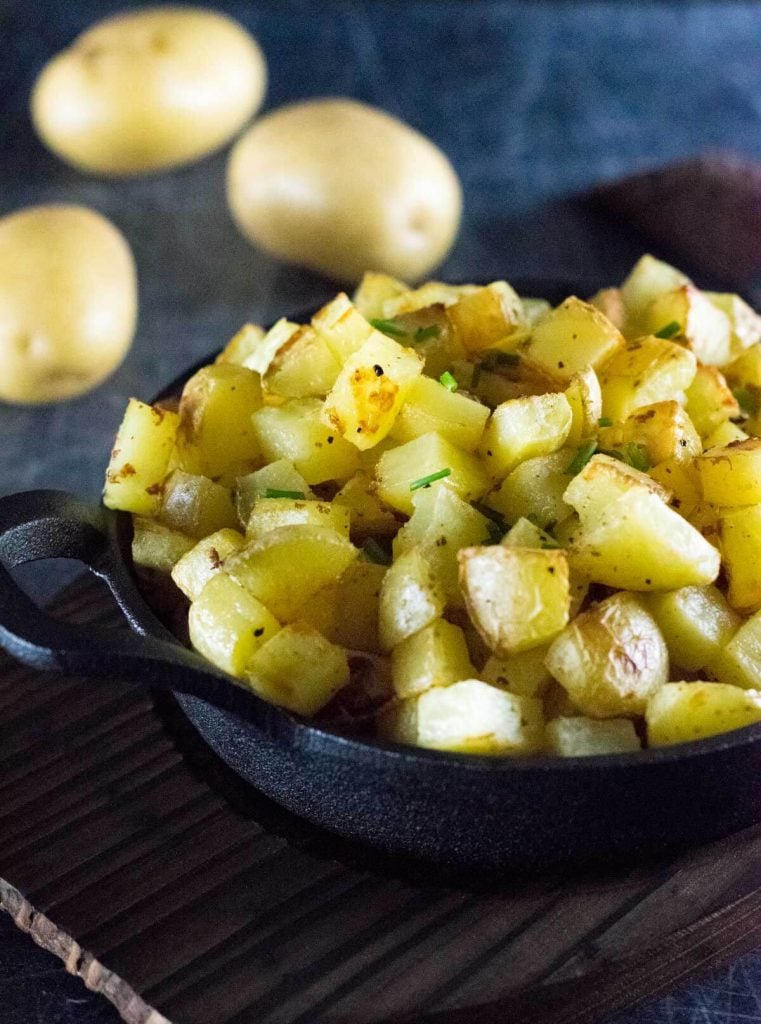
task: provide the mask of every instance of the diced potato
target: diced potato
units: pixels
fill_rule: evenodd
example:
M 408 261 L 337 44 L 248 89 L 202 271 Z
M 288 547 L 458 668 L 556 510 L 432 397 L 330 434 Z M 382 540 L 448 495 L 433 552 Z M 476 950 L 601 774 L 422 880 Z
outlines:
M 570 478 L 567 471 L 574 457 L 574 451 L 562 449 L 557 452 L 527 460 L 516 467 L 505 479 L 498 488 L 487 495 L 484 500 L 488 505 L 501 513 L 508 522 L 516 522 L 521 518 L 529 517 L 542 527 L 562 521 L 570 515 L 572 510 L 563 498 Z
M 392 335 L 400 344 L 413 347 L 415 352 L 424 359 L 424 374 L 437 380 L 447 370 L 454 372 L 454 365 L 457 361 L 465 359 L 465 350 L 446 314 L 446 307 L 442 304 L 435 304 L 398 317 L 393 321 L 394 327 L 399 332 Z M 460 383 L 463 388 L 467 384 L 464 378 Z
M 624 334 L 627 332 L 627 312 L 621 289 L 610 287 L 598 291 L 588 300 L 591 305 L 600 310 L 613 325 Z
M 659 295 L 690 283 L 686 275 L 663 261 L 657 259 L 649 253 L 639 259 L 621 286 L 621 295 L 625 304 L 628 317 L 640 327 L 646 310 L 653 300 Z
M 280 630 L 280 625 L 268 609 L 225 573 L 218 573 L 211 578 L 191 606 L 188 620 L 191 643 L 202 655 L 219 668 L 236 677 L 242 677 L 255 651 Z
M 192 538 L 200 539 L 222 528 L 236 528 L 238 522 L 230 490 L 201 475 L 190 474 L 180 470 L 174 470 L 166 480 L 159 517 L 163 524 Z
M 401 281 L 386 274 L 372 271 L 366 271 L 353 296 L 353 304 L 361 315 L 368 320 L 384 318 L 384 303 L 389 300 L 403 295 L 410 290 L 408 285 Z
M 698 366 L 695 377 L 686 390 L 687 401 L 686 410 L 699 434 L 704 437 L 731 418 L 739 415 L 739 406 L 723 374 L 714 366 Z
M 577 445 L 583 440 L 596 436 L 598 432 L 599 421 L 602 415 L 602 397 L 597 373 L 590 367 L 586 367 L 572 377 L 564 393 L 572 412 L 572 423 L 566 442 L 570 446 Z
M 426 376 L 420 376 L 412 384 L 404 404 L 392 427 L 391 436 L 401 444 L 430 432 L 437 432 L 465 451 L 475 451 L 479 444 L 489 415 L 489 409 L 481 403 L 456 392 L 451 392 L 438 381 Z
M 242 365 L 249 356 L 258 348 L 266 334 L 265 330 L 259 326 L 248 323 L 243 325 L 217 356 L 216 363 L 230 363 L 238 365 Z
M 344 537 L 331 528 L 306 525 L 295 525 L 267 531 L 248 543 L 245 548 L 229 557 L 225 563 L 225 570 L 254 596 L 269 608 L 280 621 L 293 621 L 302 605 L 318 591 L 338 579 L 358 554 L 358 550 Z
M 705 292 L 705 294 L 710 301 L 729 318 L 732 330 L 732 346 L 733 356 L 737 357 L 746 349 L 761 342 L 761 318 L 738 294 Z
M 445 487 L 432 486 L 418 490 L 413 497 L 414 510 L 410 519 L 399 531 L 393 542 L 393 553 L 395 558 L 415 547 L 423 551 L 434 575 L 443 589 L 449 606 L 463 607 L 463 599 L 459 588 L 457 552 L 461 548 L 483 543 L 489 535 L 489 520 L 453 491 Z
M 761 693 L 721 683 L 698 682 L 669 682 L 650 698 L 646 713 L 648 744 L 652 747 L 660 747 L 693 741 L 737 729 L 761 721 Z
M 734 506 L 751 505 L 761 502 L 761 439 L 751 438 L 745 441 L 734 442 L 723 448 L 714 448 L 700 456 L 697 460 L 705 500 L 715 505 Z
M 253 371 L 234 364 L 216 364 L 204 367 L 191 377 L 185 385 L 179 407 L 179 423 L 177 435 L 178 468 L 194 474 L 218 478 L 228 470 L 243 467 L 252 468 L 259 454 L 259 447 L 252 427 L 251 416 L 262 405 L 261 388 L 258 376 Z
M 374 493 L 374 482 L 361 470 L 347 482 L 335 496 L 332 503 L 348 508 L 350 515 L 350 528 L 352 540 L 359 543 L 369 536 L 383 535 L 388 536 L 395 534 L 400 524 L 393 513 L 382 505 Z
M 702 488 L 699 473 L 693 457 L 686 461 L 681 458 L 673 457 L 660 462 L 651 469 L 648 474 L 652 480 L 662 485 L 671 495 L 670 504 L 684 516 L 702 501 Z
M 630 342 L 615 352 L 599 372 L 603 406 L 603 415 L 616 421 L 623 420 L 637 409 L 654 403 L 673 399 L 687 389 L 695 377 L 697 366 L 695 355 L 689 350 L 674 342 L 652 336 L 646 336 Z
M 536 323 L 544 316 L 551 311 L 552 307 L 551 303 L 546 300 L 541 298 L 520 296 L 520 299 L 522 308 L 523 318 L 527 325 L 531 326 Z
M 529 396 L 505 402 L 495 409 L 486 427 L 479 448 L 479 452 L 484 461 L 488 471 L 494 480 L 501 480 L 520 463 L 537 456 L 552 453 L 563 446 L 569 434 L 573 420 L 571 408 L 563 393 L 549 393 L 538 396 Z
M 234 529 L 223 529 L 213 533 L 199 541 L 180 558 L 172 569 L 172 578 L 177 586 L 191 601 L 195 601 L 200 595 L 206 584 L 215 575 L 221 571 L 224 560 L 232 553 L 241 549 L 245 543 L 244 536 Z
M 283 459 L 291 461 L 296 469 L 310 485 L 332 480 L 344 482 L 359 469 L 357 450 L 324 424 L 321 414 L 323 405 L 318 398 L 290 399 L 281 406 L 262 408 L 253 414 L 254 430 L 264 456 L 270 462 Z
M 612 449 L 631 443 L 637 444 L 644 448 L 648 461 L 654 466 L 669 459 L 686 460 L 702 452 L 701 440 L 685 409 L 675 400 L 666 400 L 642 407 L 630 414 L 624 422 L 611 427 L 602 428 L 599 433 L 599 444 L 602 449 Z
M 326 342 L 336 358 L 340 367 L 354 353 L 375 333 L 373 327 L 359 312 L 344 293 L 339 293 L 335 298 L 314 315 L 311 322 L 312 326 Z
M 340 364 L 324 338 L 311 327 L 305 326 L 298 329 L 282 344 L 271 360 L 263 379 L 264 388 L 269 393 L 287 398 L 297 398 L 315 396 L 324 397 L 332 387 L 340 370 Z
M 461 629 L 442 619 L 437 619 L 421 630 L 408 637 L 392 649 L 392 678 L 394 690 L 397 696 L 403 699 L 415 696 L 433 687 L 447 686 L 462 680 L 473 678 L 475 671 L 471 663 L 464 635 Z
M 713 678 L 746 689 L 761 689 L 761 612 L 757 612 L 745 621 L 726 643 L 721 651 L 706 666 L 707 674 Z
M 461 550 L 458 555 L 460 566 L 460 584 L 470 618 L 491 650 L 501 658 L 544 644 L 562 630 L 568 621 L 570 601 L 568 567 L 565 552 L 558 550 L 539 550 L 523 548 L 509 548 L 499 545 L 487 547 L 474 547 Z
M 349 674 L 347 655 L 343 649 L 331 643 L 307 623 L 299 622 L 284 627 L 257 650 L 247 665 L 246 682 L 263 699 L 306 717 L 312 716 L 329 702 L 338 691 L 348 682 Z
M 733 387 L 742 386 L 754 389 L 761 389 L 761 345 L 754 345 L 746 350 L 736 359 L 724 367 L 723 371 L 726 378 Z
M 695 672 L 704 668 L 716 657 L 740 626 L 740 618 L 729 606 L 723 594 L 714 586 L 699 587 L 691 586 L 663 593 L 643 595 L 642 600 L 659 626 L 667 645 L 671 662 L 687 672 Z
M 761 503 L 724 511 L 719 518 L 720 549 L 724 568 L 728 582 L 728 600 L 731 606 L 744 614 L 751 614 L 761 609 Z
M 397 741 L 440 750 L 485 755 L 517 755 L 539 752 L 543 738 L 543 719 L 541 702 L 527 697 L 521 697 L 491 686 L 479 680 L 470 679 L 445 687 L 432 688 L 413 700 L 401 702 L 386 719 L 386 736 Z
M 624 338 L 618 329 L 595 307 L 574 297 L 570 297 L 535 324 L 529 340 L 521 346 L 522 357 L 531 365 L 537 368 L 554 380 L 567 383 L 578 373 L 589 367 L 596 369 L 624 345 Z
M 545 644 L 504 658 L 490 657 L 486 663 L 480 675 L 485 682 L 521 696 L 539 697 L 552 681 L 552 677 L 544 663 L 549 646 Z
M 567 485 L 565 501 L 576 509 L 582 519 L 598 519 L 613 501 L 628 493 L 634 488 L 649 490 L 666 502 L 670 496 L 669 492 L 647 475 L 607 455 L 597 454 L 592 457 L 582 469 Z
M 363 450 L 373 447 L 390 432 L 414 381 L 421 376 L 424 360 L 415 352 L 403 346 L 375 330 L 368 340 L 346 359 L 334 384 L 325 401 L 322 420 L 358 449 Z
M 162 485 L 174 447 L 179 417 L 174 413 L 141 402 L 135 399 L 130 399 L 115 441 L 106 475 L 103 501 L 107 507 L 146 516 L 154 515 L 160 506 L 162 494 Z
M 520 517 L 502 538 L 501 545 L 508 547 L 516 547 L 545 549 L 551 549 L 559 546 L 555 540 L 547 533 L 530 520 L 524 517 Z
M 375 653 L 381 652 L 378 623 L 381 586 L 387 570 L 385 566 L 358 559 L 350 564 L 337 581 L 317 593 L 299 609 L 299 619 L 310 623 L 332 642 L 353 650 Z
M 709 298 L 691 284 L 683 284 L 673 290 L 662 293 L 654 298 L 645 310 L 643 318 L 643 333 L 656 333 L 675 324 L 679 326 L 671 336 L 680 335 L 702 364 L 721 366 L 732 358 L 732 332 L 729 318 L 711 302 Z
M 298 524 L 331 528 L 348 539 L 350 530 L 350 511 L 347 507 L 329 502 L 288 498 L 275 498 L 261 497 L 256 500 L 246 527 L 246 537 L 254 538 L 269 530 Z
M 574 705 L 593 718 L 613 718 L 641 714 L 645 709 L 648 699 L 668 679 L 668 653 L 666 644 L 655 620 L 635 596 L 628 593 L 618 593 L 577 616 L 553 642 L 546 656 L 545 663 L 551 674 L 567 691 Z
M 508 350 L 515 347 L 519 339 L 525 335 L 525 324 L 522 302 L 514 290 L 506 281 L 498 281 L 460 297 L 458 301 L 448 308 L 448 317 L 467 352 L 476 353 L 497 345 Z
M 433 474 L 449 469 L 449 474 L 430 485 L 451 488 L 467 502 L 481 498 L 488 488 L 490 481 L 479 459 L 457 447 L 436 432 L 427 434 L 385 452 L 377 464 L 376 471 L 378 497 L 388 505 L 410 516 L 414 509 L 413 498 L 418 487 L 413 489 L 413 485 Z
M 737 441 L 747 440 L 749 435 L 736 424 L 726 419 L 716 427 L 704 440 L 703 447 L 707 451 L 713 448 L 721 447 L 725 447 Z
M 258 470 L 236 480 L 235 497 L 236 509 L 241 526 L 245 525 L 248 521 L 252 509 L 256 500 L 261 497 L 265 497 L 269 491 L 283 491 L 302 494 L 307 499 L 315 497 L 309 486 L 290 460 L 286 459 L 277 459 Z
M 382 647 L 386 650 L 390 650 L 408 637 L 424 628 L 442 615 L 445 605 L 445 594 L 423 552 L 417 548 L 412 548 L 398 557 L 386 572 L 381 589 L 379 611 L 379 634 Z
M 599 755 L 626 753 L 641 750 L 641 744 L 632 722 L 626 719 L 613 719 L 601 720 L 578 716 L 572 717 L 559 717 L 547 723 L 545 730 L 545 745 L 548 752 L 560 757 L 581 757 Z
M 241 365 L 262 375 L 266 373 L 270 363 L 280 348 L 287 342 L 289 338 L 299 330 L 299 325 L 281 317 L 260 339 L 255 342 L 251 338 L 252 344 L 249 352 L 243 359 Z
M 435 305 L 450 306 L 459 301 L 461 297 L 477 292 L 480 287 L 473 285 L 453 285 L 435 281 L 430 281 L 413 290 L 408 291 L 401 295 L 386 300 L 383 307 L 383 317 L 387 319 L 405 315 Z
M 138 566 L 155 570 L 166 574 L 170 573 L 175 565 L 194 545 L 194 540 L 179 532 L 172 530 L 152 519 L 135 516 L 133 520 L 133 536 L 131 550 L 133 563 Z

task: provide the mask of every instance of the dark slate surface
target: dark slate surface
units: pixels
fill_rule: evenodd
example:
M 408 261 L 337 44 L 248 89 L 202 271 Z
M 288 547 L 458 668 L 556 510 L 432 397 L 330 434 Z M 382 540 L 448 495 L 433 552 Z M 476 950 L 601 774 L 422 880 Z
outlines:
M 448 152 L 463 180 L 467 205 L 463 231 L 441 275 L 454 279 L 523 275 L 620 279 L 644 245 L 625 225 L 605 221 L 574 196 L 601 179 L 722 146 L 761 157 L 761 78 L 758 57 L 761 11 L 756 3 L 474 2 L 455 0 L 347 3 L 336 0 L 232 0 L 217 5 L 246 23 L 260 39 L 270 63 L 269 107 L 308 96 L 344 93 L 385 107 L 431 136 Z M 244 319 L 266 321 L 285 311 L 312 305 L 331 293 L 328 281 L 285 268 L 253 250 L 238 236 L 226 212 L 223 191 L 225 156 L 220 155 L 173 174 L 136 181 L 103 182 L 76 174 L 45 151 L 32 135 L 26 107 L 31 80 L 44 61 L 93 20 L 124 5 L 113 0 L 0 0 L 0 215 L 27 204 L 46 201 L 85 202 L 113 219 L 134 247 L 140 273 L 141 311 L 137 341 L 122 368 L 99 390 L 74 402 L 44 409 L 0 408 L 0 493 L 40 486 L 62 487 L 97 499 L 110 443 L 127 395 L 147 396 L 191 362 L 223 343 Z M 0 917 L 0 1021 L 4 1024 L 105 1024 L 114 1013 Z M 737 1024 L 761 1019 L 761 960 L 749 956 L 720 976 L 619 1019 L 615 1024 Z M 32 585 L 39 594 L 49 594 L 61 578 L 48 572 Z

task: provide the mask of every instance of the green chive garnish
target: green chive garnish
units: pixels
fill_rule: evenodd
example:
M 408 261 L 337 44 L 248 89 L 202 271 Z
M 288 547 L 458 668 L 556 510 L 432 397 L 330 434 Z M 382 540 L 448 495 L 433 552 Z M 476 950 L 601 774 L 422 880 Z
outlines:
M 392 321 L 393 320 L 380 319 L 371 319 L 370 324 L 376 329 L 392 337 L 407 337 L 409 333 Z
M 601 427 L 609 427 L 613 425 L 613 420 L 608 417 L 600 417 L 598 420 L 598 425 Z
M 662 339 L 670 339 L 681 333 L 681 325 L 676 321 L 671 321 L 655 333 L 655 337 Z
M 642 446 L 633 442 L 629 442 L 622 447 L 621 451 L 625 462 L 633 468 L 642 472 L 646 472 L 651 468 L 651 464 L 646 449 Z
M 566 474 L 574 476 L 581 472 L 597 450 L 597 441 L 589 441 L 578 448 L 576 453 L 566 469 Z
M 440 376 L 439 381 L 441 385 L 451 392 L 457 391 L 458 383 L 450 371 L 446 371 Z
M 440 332 L 440 327 L 437 325 L 430 325 L 430 326 L 418 328 L 415 332 L 414 337 L 414 342 L 419 343 L 439 336 Z
M 367 538 L 363 544 L 362 549 L 365 554 L 372 562 L 382 565 L 391 565 L 392 561 L 392 556 L 378 541 L 373 538 Z
M 748 416 L 756 416 L 759 411 L 759 397 L 755 391 L 748 387 L 737 387 L 732 392 L 740 407 L 742 413 Z
M 283 490 L 270 488 L 267 488 L 264 495 L 267 498 L 279 498 L 301 500 L 305 500 L 305 494 L 300 491 Z
M 410 491 L 414 491 L 428 486 L 432 483 L 444 478 L 450 476 L 452 472 L 450 468 L 445 468 L 417 480 L 410 484 Z

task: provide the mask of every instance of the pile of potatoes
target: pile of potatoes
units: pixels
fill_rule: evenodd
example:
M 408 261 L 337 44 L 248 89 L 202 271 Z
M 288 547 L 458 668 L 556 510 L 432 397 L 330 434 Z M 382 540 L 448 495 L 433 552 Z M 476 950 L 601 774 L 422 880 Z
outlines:
M 241 232 L 256 245 L 279 258 L 354 284 L 369 267 L 416 280 L 442 261 L 457 235 L 462 205 L 459 181 L 447 158 L 425 137 L 385 112 L 348 99 L 319 99 L 286 106 L 258 120 L 235 143 L 228 161 L 227 192 L 230 211 Z M 196 161 L 230 143 L 257 113 L 266 93 L 267 71 L 264 55 L 254 38 L 226 14 L 199 8 L 161 7 L 117 14 L 91 27 L 42 69 L 31 97 L 33 123 L 41 139 L 54 153 L 83 173 L 117 177 L 155 173 Z M 133 339 L 136 320 L 136 276 L 129 246 L 115 228 L 91 210 L 69 206 L 43 206 L 11 214 L 0 221 L 0 399 L 24 404 L 71 398 L 97 385 L 122 361 Z

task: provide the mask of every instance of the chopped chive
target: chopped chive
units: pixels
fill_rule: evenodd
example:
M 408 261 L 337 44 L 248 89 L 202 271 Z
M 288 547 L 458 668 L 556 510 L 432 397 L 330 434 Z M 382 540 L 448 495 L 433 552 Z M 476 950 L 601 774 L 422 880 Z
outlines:
M 425 327 L 421 327 L 416 330 L 414 336 L 414 342 L 419 343 L 439 336 L 440 332 L 440 327 L 436 324 Z
M 642 472 L 646 472 L 651 468 L 651 464 L 646 449 L 642 446 L 633 442 L 629 442 L 622 447 L 622 454 L 625 462 L 633 468 Z
M 565 470 L 566 474 L 574 476 L 581 472 L 597 450 L 597 441 L 589 441 L 578 448 L 575 455 Z
M 459 384 L 451 372 L 446 371 L 440 376 L 439 381 L 441 385 L 451 392 L 456 392 Z
M 613 420 L 608 417 L 600 417 L 598 420 L 598 425 L 601 427 L 609 427 L 613 425 Z
M 362 549 L 365 554 L 372 562 L 382 565 L 391 565 L 392 561 L 392 556 L 378 541 L 373 538 L 367 538 L 363 544 Z
M 676 321 L 671 321 L 660 329 L 659 331 L 655 332 L 655 337 L 668 340 L 678 335 L 681 331 L 681 325 Z
M 733 394 L 740 407 L 742 413 L 747 416 L 756 416 L 759 411 L 759 397 L 750 387 L 738 387 L 732 391 Z
M 376 329 L 392 337 L 407 337 L 409 332 L 400 327 L 391 320 L 381 319 L 371 319 L 370 324 Z
M 410 491 L 414 491 L 428 486 L 432 483 L 444 478 L 450 476 L 452 472 L 450 468 L 445 468 L 443 469 L 428 475 L 415 481 L 410 484 Z
M 281 490 L 279 489 L 267 488 L 264 495 L 267 498 L 280 498 L 300 500 L 305 500 L 305 495 L 302 491 Z

